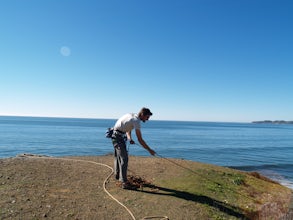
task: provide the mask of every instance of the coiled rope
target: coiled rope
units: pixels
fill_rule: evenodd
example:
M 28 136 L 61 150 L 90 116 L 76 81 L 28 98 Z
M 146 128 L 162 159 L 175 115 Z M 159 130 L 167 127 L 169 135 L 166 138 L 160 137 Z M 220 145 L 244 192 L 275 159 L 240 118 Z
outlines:
M 71 161 L 87 163 L 91 163 L 97 165 L 103 166 L 108 168 L 112 171 L 111 172 L 105 179 L 103 183 L 103 189 L 107 194 L 109 197 L 115 201 L 127 211 L 133 220 L 137 220 L 136 219 L 132 212 L 121 202 L 117 199 L 111 194 L 109 192 L 106 188 L 106 185 L 110 178 L 113 174 L 114 173 L 114 169 L 110 166 L 106 164 L 92 161 L 76 159 L 64 158 L 59 158 L 46 156 L 42 155 L 26 154 L 20 154 L 22 155 L 18 155 L 18 157 L 23 157 L 37 159 L 51 159 L 67 161 Z M 146 216 L 148 217 L 143 217 L 143 220 L 152 219 L 170 219 L 166 216 Z

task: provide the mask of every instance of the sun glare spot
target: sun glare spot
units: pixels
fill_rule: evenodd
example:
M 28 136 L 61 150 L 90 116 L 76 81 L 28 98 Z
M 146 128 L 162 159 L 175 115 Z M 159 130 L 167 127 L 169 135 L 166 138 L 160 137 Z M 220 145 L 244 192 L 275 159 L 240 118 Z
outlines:
M 61 47 L 60 51 L 61 55 L 66 57 L 71 55 L 71 51 L 69 47 L 65 46 L 64 46 L 62 47 Z

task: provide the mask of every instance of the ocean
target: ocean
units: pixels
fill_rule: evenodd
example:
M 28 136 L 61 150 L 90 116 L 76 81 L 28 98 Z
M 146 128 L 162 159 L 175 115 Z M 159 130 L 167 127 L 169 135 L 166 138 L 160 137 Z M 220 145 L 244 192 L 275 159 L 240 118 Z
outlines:
M 195 161 L 229 167 L 246 171 L 256 171 L 293 189 L 293 125 L 279 124 L 230 123 L 208 122 L 168 121 L 151 120 L 142 124 L 142 133 L 145 140 L 160 156 L 171 158 L 176 158 Z M 110 139 L 105 138 L 105 132 L 108 127 L 112 127 L 116 120 L 108 119 L 51 118 L 43 117 L 24 117 L 0 116 L 0 158 L 5 158 L 14 157 L 19 154 L 28 153 L 60 157 L 65 156 L 103 155 L 114 152 Z M 150 156 L 147 151 L 138 145 L 129 145 L 129 155 Z

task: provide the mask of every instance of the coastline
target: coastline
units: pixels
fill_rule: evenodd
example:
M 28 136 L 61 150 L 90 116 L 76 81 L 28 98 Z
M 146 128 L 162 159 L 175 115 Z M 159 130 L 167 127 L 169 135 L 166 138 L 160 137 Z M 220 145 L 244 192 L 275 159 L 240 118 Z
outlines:
M 254 121 L 251 123 L 260 124 L 293 124 L 293 121 L 278 120 L 273 120 L 275 121 L 271 120 L 265 120 L 261 121 Z
M 260 125 L 248 123 L 243 124 L 233 123 L 176 122 L 168 121 L 150 121 L 144 128 L 144 134 L 146 139 L 155 150 L 162 155 L 171 158 L 182 158 L 187 160 L 196 161 L 235 168 L 239 170 L 256 171 L 289 187 L 293 185 L 292 160 L 293 150 L 291 146 L 293 134 L 293 130 L 291 126 L 283 125 Z M 80 155 L 104 155 L 112 151 L 112 145 L 104 136 L 105 128 L 114 122 L 110 120 L 90 119 L 52 118 L 9 117 L 1 121 L 0 128 L 0 134 L 1 144 L 0 146 L 1 156 L 14 156 L 20 153 L 27 152 L 38 154 L 45 154 L 58 157 Z M 148 154 L 138 146 L 130 146 L 130 154 L 143 156 Z

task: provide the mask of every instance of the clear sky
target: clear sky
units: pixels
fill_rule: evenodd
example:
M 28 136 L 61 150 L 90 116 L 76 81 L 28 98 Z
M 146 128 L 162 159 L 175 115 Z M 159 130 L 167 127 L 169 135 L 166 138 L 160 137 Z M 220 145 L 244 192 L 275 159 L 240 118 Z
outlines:
M 249 122 L 255 120 L 293 120 L 293 2 L 289 0 L 102 0 L 0 0 L 0 115 L 42 116 L 100 118 L 116 118 L 127 112 L 138 112 L 142 106 L 149 107 L 154 114 L 152 119 L 165 120 L 218 121 L 231 122 Z

